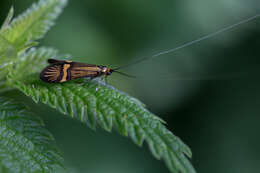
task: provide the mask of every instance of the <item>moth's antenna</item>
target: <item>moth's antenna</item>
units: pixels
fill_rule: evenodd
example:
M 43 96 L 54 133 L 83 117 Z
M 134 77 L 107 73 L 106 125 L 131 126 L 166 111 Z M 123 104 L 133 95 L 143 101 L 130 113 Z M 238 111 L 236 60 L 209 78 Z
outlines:
M 226 31 L 232 30 L 234 28 L 240 25 L 244 24 L 253 20 L 259 17 L 260 17 L 260 14 L 257 14 L 257 15 L 250 17 L 239 22 L 231 25 L 227 27 L 221 29 L 215 32 L 204 36 L 189 42 L 183 44 L 183 45 L 176 47 L 172 49 L 167 50 L 160 52 L 148 57 L 144 57 L 130 63 L 114 69 L 115 70 L 121 69 L 127 67 L 141 62 L 151 58 L 160 56 L 166 54 L 171 53 L 176 51 L 194 44 L 204 40 L 208 39 Z
M 119 71 L 115 71 L 113 68 L 112 71 L 122 75 L 125 76 L 132 78 L 136 78 L 136 76 L 130 75 Z

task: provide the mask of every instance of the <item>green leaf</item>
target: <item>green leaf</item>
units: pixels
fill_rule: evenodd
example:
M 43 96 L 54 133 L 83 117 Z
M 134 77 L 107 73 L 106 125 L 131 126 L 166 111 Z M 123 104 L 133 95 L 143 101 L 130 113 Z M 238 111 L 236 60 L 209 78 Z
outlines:
M 0 76 L 0 80 L 4 78 L 7 74 L 7 68 L 11 63 L 12 65 L 12 61 L 9 60 L 12 59 L 17 56 L 17 53 L 15 49 L 12 44 L 9 43 L 5 38 L 0 35 L 0 72 L 1 70 Z
M 61 155 L 57 150 L 54 144 L 54 140 L 51 134 L 47 130 L 43 128 L 43 124 L 41 120 L 27 111 L 23 105 L 14 102 L 0 96 L 0 171 L 5 172 L 11 172 L 16 173 L 25 172 L 52 172 L 58 167 L 62 166 L 63 161 Z
M 7 16 L 2 26 L 0 31 L 1 31 L 5 30 L 8 26 L 13 17 L 14 11 L 13 7 L 11 7 Z
M 111 131 L 113 125 L 123 136 L 128 136 L 137 144 L 141 146 L 144 140 L 147 142 L 152 153 L 157 159 L 163 159 L 166 163 L 168 167 L 172 172 L 176 173 L 180 172 L 185 173 L 194 173 L 195 171 L 186 156 L 191 157 L 191 151 L 181 140 L 170 132 L 163 124 L 162 120 L 147 110 L 142 102 L 106 84 L 95 81 L 78 80 L 59 84 L 53 84 L 42 82 L 39 78 L 39 72 L 46 64 L 46 58 L 53 58 L 58 55 L 55 50 L 51 49 L 41 48 L 40 50 L 32 49 L 28 52 L 21 55 L 21 61 L 17 65 L 14 71 L 8 75 L 10 84 L 14 86 L 33 99 L 36 103 L 40 101 L 58 110 L 63 113 L 79 120 L 85 123 L 94 130 L 97 125 L 108 131 Z
M 67 1 L 65 0 L 40 0 L 37 4 L 35 3 L 28 9 L 22 14 L 15 18 L 7 28 L 3 30 L 4 31 L 0 34 L 4 37 L 12 44 L 15 45 L 15 46 L 18 51 L 22 50 L 27 47 L 28 43 L 30 45 L 32 41 L 42 38 L 44 35 L 54 23 L 54 21 L 61 12 Z

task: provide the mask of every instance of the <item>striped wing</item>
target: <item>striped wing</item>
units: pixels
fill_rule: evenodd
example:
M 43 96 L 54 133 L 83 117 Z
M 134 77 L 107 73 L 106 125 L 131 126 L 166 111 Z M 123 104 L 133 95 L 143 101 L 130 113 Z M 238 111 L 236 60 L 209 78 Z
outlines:
M 46 82 L 55 83 L 55 82 L 59 82 L 61 79 L 63 75 L 63 65 L 61 64 L 52 64 L 48 66 L 44 69 L 43 70 L 40 74 L 40 79 Z
M 84 77 L 88 77 L 92 78 L 97 77 L 101 75 L 101 69 L 98 67 L 93 65 L 93 66 L 88 64 L 84 66 L 77 66 L 80 64 L 74 64 L 70 70 L 70 79 L 75 79 Z

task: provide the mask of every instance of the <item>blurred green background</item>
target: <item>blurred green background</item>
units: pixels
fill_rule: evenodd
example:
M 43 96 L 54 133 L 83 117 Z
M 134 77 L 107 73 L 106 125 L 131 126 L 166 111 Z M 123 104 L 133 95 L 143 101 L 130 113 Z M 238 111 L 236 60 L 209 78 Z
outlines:
M 192 162 L 198 172 L 203 173 L 214 173 L 225 172 L 229 173 L 260 172 L 260 140 L 259 136 L 260 126 L 260 83 L 259 79 L 260 55 L 259 49 L 260 43 L 260 18 L 235 28 L 231 31 L 220 34 L 215 37 L 183 49 L 179 51 L 151 59 L 123 70 L 130 74 L 137 75 L 138 79 L 132 79 L 116 74 L 111 75 L 108 82 L 121 90 L 139 99 L 147 105 L 148 109 L 166 120 L 171 131 L 189 145 L 193 152 Z M 192 1 L 162 0 L 127 0 L 123 1 L 115 0 L 87 0 L 83 1 L 75 0 L 70 0 L 64 12 L 58 19 L 56 24 L 41 41 L 41 45 L 58 48 L 61 53 L 70 53 L 77 61 L 106 65 L 114 67 L 122 65 L 144 56 L 149 56 L 155 53 L 172 48 L 218 30 L 224 27 L 256 14 L 260 11 L 260 0 L 221 0 L 217 1 L 201 0 Z M 154 159 L 145 144 L 142 148 L 135 146 L 130 140 L 115 133 L 107 133 L 100 129 L 95 132 L 89 129 L 86 125 L 62 115 L 42 104 L 37 105 L 17 91 L 12 91 L 7 94 L 32 106 L 34 112 L 43 118 L 47 127 L 56 138 L 57 144 L 64 154 L 67 171 L 74 173 L 145 173 L 169 172 L 163 162 Z M 1 0 L 0 21 L 3 21 L 11 5 L 15 6 L 15 16 L 25 10 L 34 1 Z

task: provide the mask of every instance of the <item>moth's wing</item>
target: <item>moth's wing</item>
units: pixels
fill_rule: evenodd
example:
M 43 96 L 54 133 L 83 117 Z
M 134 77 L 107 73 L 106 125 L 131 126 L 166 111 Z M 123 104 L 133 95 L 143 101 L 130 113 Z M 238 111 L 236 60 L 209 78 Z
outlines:
M 61 79 L 63 75 L 62 73 L 62 69 L 63 65 L 61 64 L 59 64 L 55 63 L 57 64 L 52 64 L 43 69 L 41 73 L 40 74 L 40 79 L 46 82 L 52 83 L 59 82 Z
M 63 82 L 74 79 L 88 77 L 92 78 L 97 77 L 102 75 L 102 67 L 97 65 L 92 64 L 88 64 L 75 62 L 52 59 L 47 60 L 51 64 L 45 68 L 40 74 L 40 79 L 46 82 L 53 83 Z
M 92 78 L 100 76 L 100 72 L 99 71 L 87 70 L 74 70 L 73 67 L 70 71 L 70 79 L 74 79 L 88 77 Z
M 84 77 L 88 77 L 93 78 L 99 76 L 100 76 L 101 72 L 100 66 L 99 68 L 97 65 L 91 64 L 86 64 L 80 63 L 74 62 L 76 63 L 73 63 L 70 69 L 70 79 L 75 79 Z
M 94 64 L 83 63 L 77 62 L 73 62 L 71 63 L 74 68 L 78 68 L 82 67 L 83 70 L 85 66 L 86 67 L 94 67 L 99 68 L 99 69 L 92 69 L 95 70 L 100 70 L 100 68 L 99 66 Z
M 59 63 L 64 63 L 66 61 L 62 60 L 53 59 L 49 59 L 46 61 L 50 64 Z
M 75 79 L 79 78 L 88 77 L 92 78 L 97 77 L 101 75 L 101 71 L 102 69 L 97 65 L 84 63 L 72 62 L 71 65 L 71 67 L 68 74 L 69 75 L 69 79 Z

